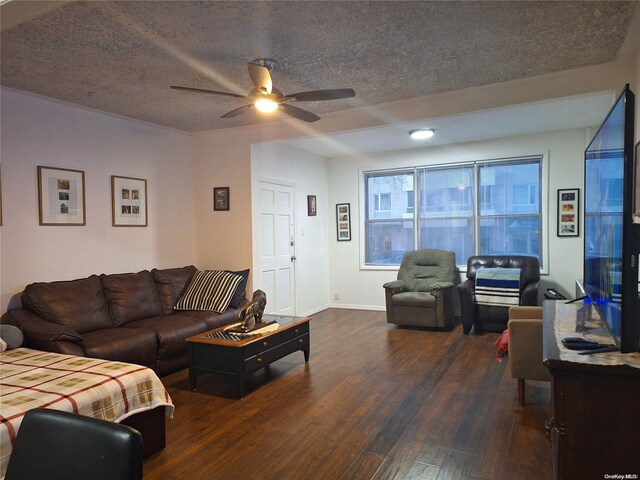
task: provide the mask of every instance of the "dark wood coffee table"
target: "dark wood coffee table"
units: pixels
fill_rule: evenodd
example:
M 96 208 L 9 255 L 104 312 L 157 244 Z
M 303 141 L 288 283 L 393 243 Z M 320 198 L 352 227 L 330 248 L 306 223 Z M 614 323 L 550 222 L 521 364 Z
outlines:
M 262 320 L 267 321 L 275 320 L 279 325 L 277 330 L 238 339 L 228 339 L 229 335 L 222 335 L 225 326 L 187 338 L 189 363 L 189 381 L 191 390 L 195 390 L 197 385 L 197 375 L 204 373 L 212 373 L 225 375 L 234 378 L 239 398 L 244 397 L 244 385 L 246 377 L 274 362 L 296 351 L 304 352 L 305 363 L 309 361 L 310 347 L 309 325 L 310 317 L 292 317 L 265 315 Z

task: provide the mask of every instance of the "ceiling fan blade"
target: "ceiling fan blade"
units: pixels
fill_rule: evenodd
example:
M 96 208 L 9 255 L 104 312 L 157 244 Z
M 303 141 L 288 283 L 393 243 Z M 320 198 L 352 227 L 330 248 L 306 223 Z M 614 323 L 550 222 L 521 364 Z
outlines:
M 241 95 L 232 93 L 216 91 L 196 88 L 177 86 L 171 86 L 169 88 L 179 90 L 199 93 L 203 93 L 217 95 L 228 96 L 240 98 L 248 98 L 244 95 Z
M 264 66 L 258 64 L 252 63 L 248 63 L 248 69 L 251 79 L 255 86 L 258 91 L 262 93 L 271 94 L 273 86 L 271 77 L 269 71 L 269 69 Z
M 331 100 L 354 97 L 356 95 L 354 90 L 351 88 L 346 88 L 344 89 L 330 89 L 302 92 L 286 95 L 284 99 L 293 99 L 297 101 L 312 101 Z
M 249 104 L 230 111 L 220 117 L 221 118 L 231 118 L 239 115 L 249 110 L 255 106 L 253 104 Z
M 295 118 L 308 122 L 314 122 L 320 119 L 320 117 L 311 112 L 285 103 L 280 103 L 279 107 L 283 112 Z

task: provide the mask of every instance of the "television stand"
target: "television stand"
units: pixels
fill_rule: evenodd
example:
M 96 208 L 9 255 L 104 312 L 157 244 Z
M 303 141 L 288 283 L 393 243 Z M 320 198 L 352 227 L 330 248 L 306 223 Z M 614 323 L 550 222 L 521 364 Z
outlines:
M 543 305 L 543 348 L 544 362 L 552 374 L 552 417 L 548 422 L 547 428 L 551 437 L 555 480 L 572 479 L 601 480 L 609 475 L 631 475 L 624 478 L 640 478 L 640 416 L 638 412 L 640 395 L 640 353 L 622 354 L 618 352 L 601 353 L 594 355 L 590 352 L 581 353 L 564 348 L 560 339 L 570 336 L 583 335 L 590 340 L 610 344 L 612 339 L 606 327 L 592 311 L 592 306 L 579 303 L 568 304 L 561 301 L 545 301 Z

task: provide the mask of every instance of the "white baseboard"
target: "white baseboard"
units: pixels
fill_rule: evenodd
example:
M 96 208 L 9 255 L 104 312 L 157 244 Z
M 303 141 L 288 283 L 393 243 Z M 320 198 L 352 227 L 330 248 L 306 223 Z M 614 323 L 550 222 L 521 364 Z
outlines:
M 381 306 L 362 305 L 340 304 L 331 304 L 329 308 L 348 309 L 362 310 L 375 311 L 385 311 L 387 307 Z
M 299 316 L 304 316 L 302 317 L 310 316 L 317 313 L 333 307 L 329 304 L 327 304 L 320 307 L 315 308 L 303 313 L 296 315 Z

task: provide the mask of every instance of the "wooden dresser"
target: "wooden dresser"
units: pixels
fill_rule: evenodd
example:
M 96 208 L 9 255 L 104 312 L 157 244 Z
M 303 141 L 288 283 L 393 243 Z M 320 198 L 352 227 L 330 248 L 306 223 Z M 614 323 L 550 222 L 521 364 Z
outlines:
M 617 478 L 640 479 L 640 353 L 622 354 L 617 352 L 581 355 L 562 346 L 560 339 L 571 336 L 580 336 L 603 343 L 613 343 L 613 339 L 591 305 L 580 302 L 568 304 L 564 301 L 544 301 L 544 362 L 552 374 L 552 416 L 547 425 L 551 436 L 555 478 L 559 480 L 568 479 L 594 479 Z

